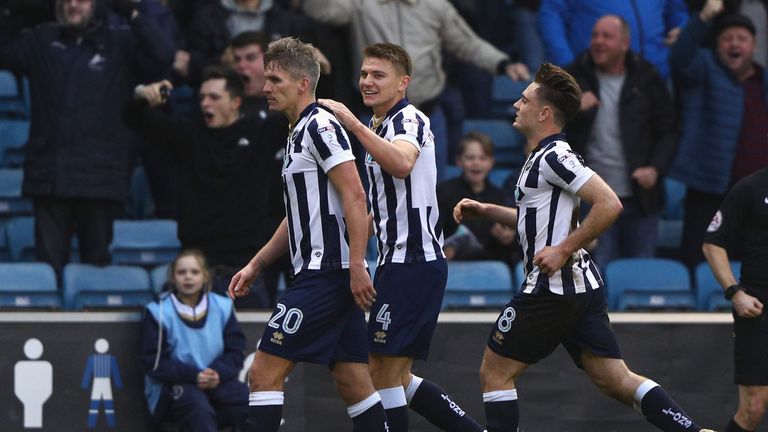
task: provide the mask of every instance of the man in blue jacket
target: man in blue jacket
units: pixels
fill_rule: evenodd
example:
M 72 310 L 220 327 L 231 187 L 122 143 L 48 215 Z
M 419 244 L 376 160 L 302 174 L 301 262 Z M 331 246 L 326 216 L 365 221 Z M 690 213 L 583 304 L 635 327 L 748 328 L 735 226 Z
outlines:
M 747 17 L 740 15 L 726 15 L 715 18 L 723 9 L 723 0 L 708 0 L 699 14 L 693 16 L 670 51 L 670 65 L 680 87 L 683 127 L 678 153 L 668 175 L 682 182 L 687 186 L 684 208 L 685 215 L 682 243 L 683 260 L 691 267 L 704 260 L 701 250 L 705 231 L 731 185 L 768 164 L 768 151 L 766 144 L 768 133 L 768 75 L 765 69 L 754 62 L 755 42 L 755 27 Z M 715 42 L 714 49 L 700 46 L 711 32 Z
M 619 15 L 629 23 L 632 38 L 631 49 L 655 65 L 664 79 L 670 74 L 667 62 L 668 45 L 672 44 L 688 19 L 688 10 L 683 0 L 542 0 L 539 16 L 539 32 L 543 41 L 549 58 L 553 63 L 564 66 L 571 63 L 579 53 L 589 47 L 592 29 L 597 20 L 604 15 Z
M 34 198 L 35 238 L 39 259 L 51 264 L 59 274 L 69 260 L 72 234 L 78 233 L 81 262 L 105 265 L 110 261 L 108 247 L 111 242 L 113 221 L 120 211 L 126 195 L 133 154 L 128 130 L 121 122 L 121 108 L 139 78 L 160 74 L 170 67 L 174 55 L 172 47 L 152 20 L 137 12 L 129 0 L 112 0 L 109 6 L 130 19 L 130 26 L 110 28 L 104 24 L 105 6 L 101 0 L 56 0 L 57 22 L 44 24 L 23 32 L 11 40 L 0 40 L 0 68 L 8 68 L 28 76 L 31 89 L 31 124 L 24 169 L 23 194 Z M 0 17 L 0 27 L 4 27 L 13 16 Z

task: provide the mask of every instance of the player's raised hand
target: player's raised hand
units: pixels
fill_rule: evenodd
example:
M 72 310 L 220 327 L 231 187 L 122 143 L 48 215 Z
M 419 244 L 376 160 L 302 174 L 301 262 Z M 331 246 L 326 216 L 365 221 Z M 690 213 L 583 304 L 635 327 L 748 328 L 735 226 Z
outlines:
M 369 274 L 362 263 L 352 263 L 349 268 L 350 278 L 350 287 L 354 300 L 358 307 L 365 311 L 370 310 L 376 297 L 376 292 L 371 281 Z
M 454 207 L 453 216 L 456 223 L 461 223 L 465 218 L 469 219 L 482 217 L 486 215 L 487 207 L 485 204 L 470 199 L 464 198 Z

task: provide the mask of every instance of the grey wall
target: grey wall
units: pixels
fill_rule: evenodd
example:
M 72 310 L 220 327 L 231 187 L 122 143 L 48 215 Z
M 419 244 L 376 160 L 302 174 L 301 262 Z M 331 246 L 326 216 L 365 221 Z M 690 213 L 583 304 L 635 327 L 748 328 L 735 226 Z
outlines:
M 137 314 L 98 314 L 102 322 L 77 322 L 89 319 L 89 314 L 34 315 L 42 318 L 26 322 L 14 321 L 14 314 L 0 314 L 0 432 L 35 430 L 64 432 L 86 430 L 90 390 L 80 388 L 87 356 L 94 353 L 94 342 L 99 338 L 108 339 L 111 353 L 117 357 L 125 387 L 113 390 L 117 425 L 115 429 L 108 428 L 102 414 L 94 430 L 145 431 L 146 415 L 142 391 L 142 372 L 137 360 L 138 338 Z M 731 325 L 726 322 L 689 324 L 623 323 L 614 324 L 626 360 L 632 369 L 652 378 L 664 386 L 701 426 L 722 428 L 735 410 L 737 401 L 736 387 L 732 384 Z M 564 349 L 558 349 L 551 357 L 527 370 L 518 382 L 521 411 L 521 430 L 525 432 L 584 431 L 655 431 L 638 413 L 599 394 L 583 373 L 574 366 Z M 442 321 L 438 327 L 429 361 L 416 363 L 416 373 L 439 383 L 449 391 L 468 413 L 483 421 L 483 412 L 477 372 L 491 322 L 450 323 Z M 280 432 L 352 430 L 344 406 L 337 398 L 326 367 L 302 365 L 295 369 L 287 384 L 285 413 L 286 423 Z M 33 336 L 44 344 L 44 352 L 40 358 L 53 365 L 53 394 L 43 407 L 43 429 L 23 429 L 23 406 L 14 395 L 14 365 L 25 358 L 23 344 Z M 252 347 L 265 324 L 245 319 L 243 325 Z M 437 430 L 412 412 L 411 431 L 423 432 Z M 63 317 L 54 321 L 44 318 Z

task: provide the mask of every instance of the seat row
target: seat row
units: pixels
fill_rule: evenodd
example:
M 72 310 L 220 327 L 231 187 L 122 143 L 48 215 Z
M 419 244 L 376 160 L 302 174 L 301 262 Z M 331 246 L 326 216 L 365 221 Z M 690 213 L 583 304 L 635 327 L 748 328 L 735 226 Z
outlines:
M 171 261 L 180 250 L 181 244 L 177 237 L 177 224 L 174 220 L 158 219 L 146 220 L 115 220 L 113 227 L 113 240 L 110 247 L 113 264 L 134 265 L 147 267 L 166 263 Z M 27 262 L 36 260 L 36 251 L 34 231 L 34 217 L 13 217 L 0 230 L 0 261 Z M 73 261 L 78 261 L 78 246 L 76 240 L 73 244 Z

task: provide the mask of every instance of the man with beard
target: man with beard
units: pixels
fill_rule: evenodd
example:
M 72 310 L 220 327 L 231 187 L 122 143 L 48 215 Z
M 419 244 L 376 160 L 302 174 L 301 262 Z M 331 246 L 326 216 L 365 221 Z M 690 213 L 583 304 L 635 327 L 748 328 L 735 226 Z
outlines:
M 174 51 L 153 21 L 136 11 L 129 0 L 109 1 L 110 8 L 129 18 L 130 26 L 109 28 L 104 24 L 105 4 L 100 0 L 57 0 L 56 5 L 57 22 L 44 24 L 23 32 L 11 40 L 0 40 L 0 68 L 7 68 L 29 77 L 32 101 L 31 124 L 24 169 L 23 195 L 34 198 L 35 238 L 39 259 L 51 264 L 59 275 L 69 259 L 73 233 L 78 235 L 81 262 L 103 265 L 110 263 L 108 247 L 112 239 L 114 218 L 119 214 L 127 193 L 128 178 L 133 158 L 129 132 L 121 122 L 121 104 L 129 95 L 138 78 L 162 74 L 171 65 Z M 13 16 L 0 17 L 0 27 L 5 28 L 7 20 L 13 21 Z

